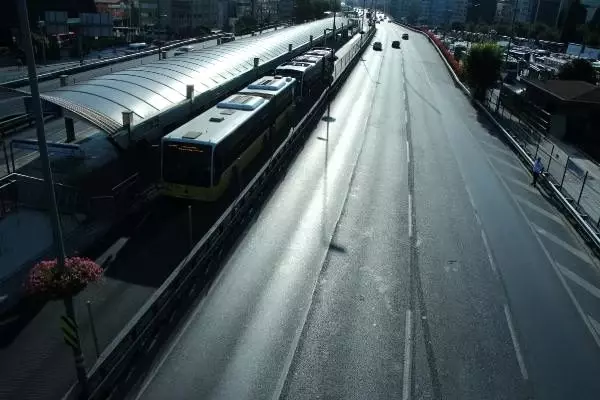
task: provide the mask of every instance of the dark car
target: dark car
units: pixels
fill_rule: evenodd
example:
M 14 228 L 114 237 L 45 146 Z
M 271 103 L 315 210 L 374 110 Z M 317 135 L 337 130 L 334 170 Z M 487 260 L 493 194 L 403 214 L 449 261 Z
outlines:
M 382 46 L 381 42 L 375 42 L 373 45 L 373 50 L 378 51 L 382 51 Z
M 408 40 L 409 39 L 409 35 L 406 33 L 405 32 L 402 36 L 403 41 L 404 40 Z
M 393 41 L 392 44 L 392 48 L 400 48 L 400 41 Z

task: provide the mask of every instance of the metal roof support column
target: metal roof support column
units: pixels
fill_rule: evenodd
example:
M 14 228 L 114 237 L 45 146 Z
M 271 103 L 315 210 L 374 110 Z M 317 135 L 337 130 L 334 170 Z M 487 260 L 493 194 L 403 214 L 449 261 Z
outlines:
M 67 143 L 74 142 L 76 138 L 75 139 L 75 135 L 74 120 L 73 119 L 69 117 L 65 117 L 64 119 L 65 123 L 66 137 L 66 141 Z
M 310 46 L 312 49 L 313 45 L 313 35 L 310 35 L 309 40 Z

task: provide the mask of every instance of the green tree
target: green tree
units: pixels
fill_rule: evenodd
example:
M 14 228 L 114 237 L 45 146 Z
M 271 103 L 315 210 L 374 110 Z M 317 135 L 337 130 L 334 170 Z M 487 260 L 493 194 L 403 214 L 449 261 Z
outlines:
M 499 79 L 502 66 L 502 49 L 497 45 L 492 43 L 474 44 L 467 55 L 465 61 L 464 70 L 467 81 L 470 86 L 474 91 L 474 97 L 480 100 L 484 99 L 487 91 Z
M 558 75 L 559 79 L 564 80 L 572 80 L 585 81 L 594 84 L 596 83 L 596 73 L 591 63 L 584 59 L 574 59 L 568 63 L 564 64 L 560 70 Z

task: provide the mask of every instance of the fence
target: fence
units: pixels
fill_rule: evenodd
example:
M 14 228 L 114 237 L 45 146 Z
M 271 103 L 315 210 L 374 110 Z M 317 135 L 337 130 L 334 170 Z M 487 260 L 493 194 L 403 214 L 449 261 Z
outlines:
M 486 106 L 514 136 L 519 143 L 533 159 L 540 157 L 545 169 L 548 178 L 553 180 L 560 190 L 572 203 L 575 208 L 587 219 L 589 224 L 594 226 L 598 231 L 600 224 L 600 178 L 593 175 L 578 162 L 579 157 L 574 157 L 568 154 L 550 140 L 547 133 L 549 121 L 545 125 L 539 120 L 533 121 L 526 108 L 520 110 L 496 89 L 489 91 L 485 102 Z

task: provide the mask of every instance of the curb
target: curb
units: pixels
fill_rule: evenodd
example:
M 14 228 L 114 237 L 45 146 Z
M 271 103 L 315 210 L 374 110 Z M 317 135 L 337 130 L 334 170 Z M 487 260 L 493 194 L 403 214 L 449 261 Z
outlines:
M 543 186 L 549 188 L 550 194 L 557 198 L 563 208 L 563 212 L 577 230 L 584 238 L 589 245 L 593 246 L 593 250 L 596 254 L 600 254 L 600 237 L 598 233 L 586 220 L 586 216 L 578 211 L 571 203 L 571 201 L 561 192 L 559 187 L 544 173 L 540 178 Z M 497 120 L 481 102 L 473 98 L 470 91 L 460 80 L 438 47 L 427 34 L 419 30 L 403 24 L 397 23 L 396 24 L 426 37 L 437 51 L 444 63 L 454 81 L 455 85 L 461 89 L 486 116 L 506 137 L 524 164 L 533 165 L 534 161 L 515 139 Z

